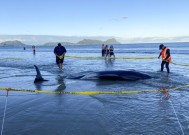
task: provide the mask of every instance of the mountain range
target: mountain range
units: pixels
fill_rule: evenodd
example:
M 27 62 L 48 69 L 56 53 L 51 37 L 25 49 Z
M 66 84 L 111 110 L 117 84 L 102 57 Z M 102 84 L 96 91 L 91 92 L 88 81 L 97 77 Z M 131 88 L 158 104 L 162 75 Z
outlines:
M 84 39 L 76 43 L 66 42 L 60 42 L 62 45 L 88 45 L 103 44 L 121 44 L 117 41 L 115 40 L 117 39 L 112 38 L 110 39 L 109 39 L 105 41 L 98 40 L 88 39 Z M 21 42 L 22 41 L 15 40 L 13 41 L 8 41 L 2 42 L 1 41 L 0 46 L 26 46 L 28 45 Z M 58 44 L 59 42 L 49 42 L 41 45 L 48 46 L 53 45 L 53 46 Z
M 0 35 L 0 43 L 3 42 L 8 41 L 12 41 L 16 40 L 22 42 L 23 44 L 30 45 L 43 45 L 47 43 L 59 42 L 63 42 L 76 44 L 81 41 L 85 39 L 96 40 L 98 40 L 104 42 L 108 40 L 108 39 L 112 39 L 113 38 L 117 40 L 119 42 L 124 43 L 119 39 L 121 38 L 110 36 L 59 36 L 53 35 L 55 36 L 51 35 Z
M 185 35 L 187 36 L 165 37 L 158 36 L 154 37 L 149 37 L 151 36 L 145 37 L 142 36 L 138 37 L 125 37 L 107 36 L 66 36 L 48 35 L 0 35 L 0 43 L 3 42 L 8 41 L 12 41 L 16 40 L 22 42 L 23 44 L 30 45 L 43 45 L 47 43 L 49 44 L 50 43 L 65 42 L 65 44 L 71 44 L 69 43 L 77 44 L 81 43 L 82 44 L 86 44 L 86 42 L 94 44 L 100 43 L 100 44 L 105 42 L 109 39 L 115 39 L 119 42 L 118 43 L 124 44 L 133 43 L 159 43 L 178 42 L 189 42 L 189 36 Z M 95 41 L 88 41 L 88 39 L 93 40 L 97 40 Z M 109 43 L 111 44 L 112 43 L 113 45 L 113 42 Z M 109 44 L 108 42 L 107 44 Z

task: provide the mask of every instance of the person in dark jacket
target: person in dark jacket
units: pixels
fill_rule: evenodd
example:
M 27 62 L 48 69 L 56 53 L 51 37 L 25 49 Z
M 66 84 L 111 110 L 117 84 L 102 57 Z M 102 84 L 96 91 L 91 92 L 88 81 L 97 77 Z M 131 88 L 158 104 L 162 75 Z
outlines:
M 62 43 L 58 43 L 58 44 L 54 49 L 54 53 L 56 56 L 56 62 L 58 66 L 59 70 L 62 70 L 62 67 L 64 60 L 65 53 L 67 52 L 65 47 L 60 44 Z
M 102 57 L 104 57 L 105 53 L 106 49 L 105 51 L 105 47 L 103 43 L 102 45 Z

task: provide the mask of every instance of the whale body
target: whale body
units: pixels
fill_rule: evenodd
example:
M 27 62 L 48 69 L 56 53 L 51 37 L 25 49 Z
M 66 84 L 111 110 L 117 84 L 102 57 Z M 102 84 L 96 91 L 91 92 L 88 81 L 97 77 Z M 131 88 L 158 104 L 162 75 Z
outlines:
M 92 80 L 114 80 L 129 81 L 133 81 L 147 79 L 153 78 L 151 76 L 146 74 L 135 71 L 119 70 L 113 70 L 111 71 L 106 71 L 92 72 L 86 73 L 82 75 L 74 76 L 73 76 L 68 79 L 75 79 Z
M 112 80 L 129 81 L 136 81 L 138 80 L 149 79 L 153 77 L 144 73 L 136 72 L 138 71 L 121 70 L 113 70 L 111 71 L 103 71 L 93 72 L 93 71 L 91 72 L 79 73 L 79 75 L 72 76 L 66 77 L 69 79 L 74 79 L 91 80 Z M 47 80 L 45 80 L 41 75 L 39 68 L 35 65 L 34 66 L 35 68 L 37 73 L 36 77 L 34 81 L 34 83 L 45 81 L 49 81 Z

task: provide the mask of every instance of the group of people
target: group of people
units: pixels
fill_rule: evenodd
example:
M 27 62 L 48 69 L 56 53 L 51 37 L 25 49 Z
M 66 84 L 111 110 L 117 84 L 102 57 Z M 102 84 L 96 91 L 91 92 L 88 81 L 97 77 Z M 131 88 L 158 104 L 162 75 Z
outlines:
M 115 59 L 114 48 L 112 44 L 108 49 L 108 45 L 104 46 L 106 45 L 102 44 L 102 57 L 106 57 L 104 58 L 113 56 Z
M 35 45 L 32 46 L 32 51 L 35 56 L 35 52 L 36 50 Z M 25 50 L 26 50 L 26 47 L 22 48 Z
M 167 71 L 167 73 L 170 73 L 169 64 L 171 61 L 170 49 L 162 44 L 160 45 L 159 46 L 159 50 L 161 50 L 160 54 L 159 55 L 158 57 L 159 59 L 161 55 L 162 60 L 161 67 L 161 71 L 165 70 L 164 69 L 164 65 L 166 67 Z M 64 59 L 64 57 L 66 53 L 67 52 L 65 47 L 60 44 L 62 43 L 58 43 L 58 44 L 54 49 L 54 53 L 56 57 L 56 62 L 59 68 L 59 70 L 62 70 L 62 66 Z M 111 47 L 109 49 L 107 44 L 105 47 L 103 43 L 102 45 L 102 56 L 104 57 L 108 57 L 106 56 L 111 57 L 113 54 L 114 58 L 115 58 L 113 45 L 109 46 Z

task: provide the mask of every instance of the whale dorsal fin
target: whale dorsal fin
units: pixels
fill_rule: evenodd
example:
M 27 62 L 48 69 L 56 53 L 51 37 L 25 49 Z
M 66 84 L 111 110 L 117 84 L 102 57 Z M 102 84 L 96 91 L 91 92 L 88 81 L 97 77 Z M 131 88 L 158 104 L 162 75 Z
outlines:
M 42 77 L 39 69 L 35 64 L 34 66 L 36 70 L 36 72 L 37 74 L 35 79 L 34 82 L 35 83 L 43 81 L 49 81 L 42 78 L 44 77 Z

